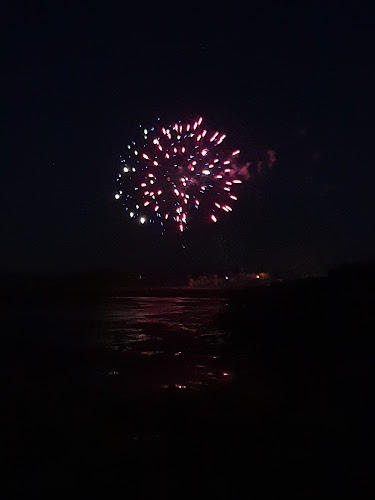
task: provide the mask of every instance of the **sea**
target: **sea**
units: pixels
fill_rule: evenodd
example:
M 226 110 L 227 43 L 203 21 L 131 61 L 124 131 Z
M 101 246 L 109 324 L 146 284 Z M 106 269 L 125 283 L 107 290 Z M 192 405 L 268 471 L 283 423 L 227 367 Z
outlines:
M 228 363 L 228 352 L 224 345 L 227 333 L 220 323 L 220 318 L 228 305 L 226 297 L 210 296 L 199 297 L 179 296 L 173 290 L 174 296 L 108 295 L 95 302 L 74 299 L 52 301 L 40 300 L 22 300 L 6 310 L 3 315 L 6 332 L 3 342 L 8 350 L 6 363 L 12 364 L 16 381 L 19 371 L 30 380 L 36 375 L 37 379 L 44 378 L 64 383 L 68 380 L 95 386 L 99 383 L 115 388 L 125 396 L 130 394 L 145 395 L 171 389 L 197 391 L 227 383 L 235 376 Z

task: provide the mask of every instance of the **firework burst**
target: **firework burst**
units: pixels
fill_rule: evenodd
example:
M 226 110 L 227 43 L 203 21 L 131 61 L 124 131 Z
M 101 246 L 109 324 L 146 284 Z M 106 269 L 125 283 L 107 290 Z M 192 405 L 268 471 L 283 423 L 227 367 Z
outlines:
M 127 145 L 127 153 L 121 160 L 121 171 L 117 177 L 118 189 L 114 197 L 122 203 L 130 217 L 142 224 L 149 222 L 159 223 L 163 232 L 168 224 L 173 225 L 182 232 L 186 229 L 197 209 L 208 222 L 217 222 L 222 214 L 232 212 L 241 183 L 249 177 L 247 169 L 248 164 L 239 168 L 236 163 L 240 150 L 228 151 L 224 143 L 226 135 L 217 131 L 210 131 L 205 128 L 202 117 L 191 123 L 176 123 L 167 127 L 144 129 L 140 141 Z

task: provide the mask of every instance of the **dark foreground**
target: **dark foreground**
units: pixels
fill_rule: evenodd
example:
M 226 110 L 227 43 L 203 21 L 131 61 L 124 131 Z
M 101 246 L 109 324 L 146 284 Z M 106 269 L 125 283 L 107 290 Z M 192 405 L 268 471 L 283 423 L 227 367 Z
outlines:
M 373 397 L 372 352 L 374 289 L 371 280 L 354 281 L 332 275 L 330 279 L 275 286 L 235 293 L 212 324 L 205 321 L 206 310 L 197 305 L 198 324 L 216 331 L 209 342 L 192 333 L 190 313 L 180 325 L 186 329 L 184 336 L 156 337 L 163 351 L 150 344 L 138 352 L 123 345 L 116 334 L 111 349 L 106 349 L 97 341 L 108 326 L 104 313 L 107 297 L 60 295 L 48 300 L 46 296 L 4 300 L 2 346 L 2 369 L 6 387 L 2 398 L 5 421 L 2 427 L 5 481 L 4 486 L 13 498 L 54 497 L 81 494 L 84 498 L 95 495 L 158 499 L 198 497 L 215 498 L 278 498 L 282 496 L 301 498 L 334 497 L 346 494 L 356 498 L 371 497 L 374 441 L 372 401 Z M 57 324 L 49 311 L 57 307 L 66 312 Z M 195 366 L 206 367 L 209 373 L 196 375 Z M 138 326 L 144 319 L 133 319 Z

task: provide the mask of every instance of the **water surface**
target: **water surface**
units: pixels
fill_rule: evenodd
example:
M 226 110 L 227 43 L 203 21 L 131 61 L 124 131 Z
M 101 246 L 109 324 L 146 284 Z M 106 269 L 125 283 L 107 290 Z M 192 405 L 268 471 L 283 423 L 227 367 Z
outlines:
M 99 349 L 116 354 L 107 358 L 106 366 L 101 368 L 106 375 L 121 378 L 124 389 L 132 386 L 138 390 L 161 390 L 169 388 L 186 389 L 199 389 L 228 379 L 229 375 L 222 361 L 222 348 L 224 331 L 218 327 L 217 317 L 227 303 L 224 298 L 156 297 L 109 297 L 102 310 L 101 321 L 96 330 L 95 340 Z

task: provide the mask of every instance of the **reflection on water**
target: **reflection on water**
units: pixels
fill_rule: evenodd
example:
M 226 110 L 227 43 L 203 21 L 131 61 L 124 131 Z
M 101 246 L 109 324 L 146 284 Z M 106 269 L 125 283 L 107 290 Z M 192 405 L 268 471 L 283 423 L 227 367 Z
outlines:
M 111 297 L 107 301 L 99 334 L 97 337 L 100 348 L 113 353 L 107 360 L 111 365 L 106 368 L 105 374 L 116 375 L 124 389 L 155 390 L 174 388 L 179 389 L 199 389 L 209 385 L 228 381 L 231 377 L 223 365 L 221 353 L 224 332 L 218 328 L 214 321 L 216 316 L 225 306 L 225 299 L 217 298 L 152 297 Z

